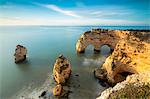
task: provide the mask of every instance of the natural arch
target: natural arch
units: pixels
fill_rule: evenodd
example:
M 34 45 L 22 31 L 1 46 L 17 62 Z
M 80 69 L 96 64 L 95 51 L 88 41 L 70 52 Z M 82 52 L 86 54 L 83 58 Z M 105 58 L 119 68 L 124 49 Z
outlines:
M 106 45 L 102 45 L 100 48 L 100 53 L 103 55 L 109 55 L 111 53 L 111 49 L 109 45 L 105 44 Z
M 84 54 L 93 54 L 92 50 L 94 49 L 94 46 L 90 44 L 86 47 L 86 48 L 84 52 L 86 53 Z
M 149 58 L 150 52 L 150 40 L 146 38 L 148 37 L 146 36 L 150 34 L 150 31 L 132 30 L 113 30 L 100 29 L 96 29 L 86 32 L 82 35 L 81 36 L 77 42 L 76 47 L 76 51 L 79 53 L 85 52 L 84 51 L 89 44 L 93 45 L 94 47 L 94 51 L 100 51 L 100 47 L 103 45 L 109 45 L 112 51 L 114 48 L 114 50 L 110 56 L 108 56 L 106 60 L 102 66 L 94 71 L 95 76 L 100 79 L 105 80 L 106 80 L 111 83 L 114 84 L 117 82 L 116 78 L 121 75 L 122 77 L 122 74 L 136 74 L 144 72 L 150 71 L 150 61 L 149 63 L 150 57 Z
M 100 52 L 100 50 L 101 46 L 106 45 L 108 45 L 111 49 L 112 52 L 115 47 L 117 43 L 120 38 L 119 36 L 119 32 L 115 30 L 109 30 L 99 29 L 95 29 L 93 30 L 85 32 L 82 36 L 81 34 L 81 36 L 77 42 L 76 47 L 76 51 L 79 53 L 84 53 L 86 48 L 87 48 L 88 44 L 89 46 L 90 44 L 94 46 L 94 52 Z M 116 36 L 116 32 L 118 33 Z

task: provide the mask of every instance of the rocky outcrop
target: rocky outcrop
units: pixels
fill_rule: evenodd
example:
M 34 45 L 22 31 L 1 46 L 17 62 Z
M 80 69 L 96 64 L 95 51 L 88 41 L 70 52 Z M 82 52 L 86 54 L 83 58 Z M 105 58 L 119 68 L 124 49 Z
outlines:
M 102 92 L 100 96 L 96 98 L 99 99 L 123 99 L 121 98 L 125 99 L 123 98 L 130 99 L 149 99 L 150 97 L 150 75 L 147 71 L 147 73 L 134 74 L 130 76 L 128 76 L 126 80 L 120 83 L 117 83 L 112 89 L 111 87 Z
M 95 77 L 96 77 L 100 80 L 108 82 L 109 84 L 113 86 L 117 83 L 124 81 L 129 75 L 131 75 L 130 78 L 134 74 L 138 75 L 142 77 L 143 76 L 139 75 L 145 73 L 150 74 L 150 49 L 150 30 L 110 30 L 100 29 L 96 29 L 84 33 L 80 38 L 77 43 L 76 48 L 77 52 L 82 53 L 80 52 L 84 52 L 85 48 L 90 44 L 92 44 L 93 45 L 95 50 L 99 50 L 102 45 L 108 45 L 111 49 L 115 49 L 114 50 L 110 56 L 109 55 L 103 65 L 95 70 L 94 73 Z M 125 85 L 125 89 L 131 86 L 135 87 L 135 90 L 139 88 L 139 86 L 134 86 L 135 85 L 131 83 L 130 85 L 126 86 Z M 145 76 L 144 75 L 144 79 L 149 79 L 149 75 Z M 126 83 L 130 83 L 131 82 L 125 81 Z M 142 88 L 145 88 L 147 85 L 146 86 L 142 86 Z M 134 82 L 138 84 L 140 82 Z M 111 90 L 113 94 L 115 92 Z M 138 76 L 133 76 L 133 78 L 136 77 Z M 117 86 L 118 85 L 119 87 L 119 84 L 115 85 Z
M 61 96 L 62 90 L 62 86 L 63 85 L 59 84 L 55 86 L 53 90 L 53 95 L 56 96 Z
M 150 51 L 150 32 L 132 31 L 128 31 L 129 33 L 125 35 L 126 37 L 126 38 L 119 40 L 119 41 L 116 46 L 113 52 L 106 60 L 104 64 L 103 64 L 101 69 L 104 69 L 106 72 L 104 74 L 105 77 L 107 75 L 108 82 L 115 83 L 125 80 L 126 76 L 129 74 L 138 74 L 144 72 L 150 71 Z
M 115 49 L 114 50 L 111 55 L 107 58 L 101 69 L 95 70 L 95 76 L 100 79 L 106 80 L 106 78 L 108 82 L 114 84 L 121 81 L 125 80 L 126 76 L 130 74 L 139 73 L 147 71 L 150 71 L 150 47 L 150 31 L 146 30 L 145 31 L 143 30 L 112 30 L 100 29 L 96 29 L 84 33 L 80 38 L 77 43 L 76 48 L 77 52 L 84 52 L 85 48 L 90 44 L 92 44 L 93 45 L 95 50 L 99 50 L 102 45 L 106 45 L 110 46 L 111 49 Z
M 26 60 L 27 51 L 26 47 L 25 47 L 21 45 L 17 45 L 16 47 L 14 57 L 15 55 L 15 63 L 18 63 L 23 61 Z
M 69 92 L 68 86 L 64 86 L 64 85 L 59 84 L 57 85 L 53 88 L 53 95 L 59 97 L 59 98 L 62 97 L 67 97 Z
M 60 55 L 56 60 L 54 65 L 53 72 L 54 78 L 58 84 L 64 84 L 69 77 L 71 73 L 71 66 L 69 61 L 62 55 Z
M 71 74 L 71 65 L 69 61 L 62 55 L 60 55 L 56 60 L 54 65 L 53 72 L 54 78 L 57 84 L 56 85 L 53 90 L 53 94 L 54 96 L 58 96 L 62 97 L 67 94 L 63 93 L 65 92 L 64 86 L 66 85 L 67 80 Z
M 79 53 L 83 53 L 88 45 L 92 45 L 94 46 L 94 50 L 95 52 L 99 52 L 101 47 L 101 46 L 106 45 L 108 45 L 111 49 L 112 52 L 113 50 L 116 46 L 119 40 L 125 37 L 123 35 L 125 32 L 118 30 L 114 30 L 98 29 L 93 29 L 90 31 L 85 32 L 82 36 L 81 34 L 81 36 L 77 42 L 76 47 L 76 51 Z

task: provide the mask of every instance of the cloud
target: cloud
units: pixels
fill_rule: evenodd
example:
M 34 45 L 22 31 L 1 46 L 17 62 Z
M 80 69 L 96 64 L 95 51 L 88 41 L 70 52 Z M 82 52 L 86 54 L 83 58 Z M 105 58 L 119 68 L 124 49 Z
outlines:
M 65 10 L 55 5 L 51 4 L 47 5 L 39 4 L 37 4 L 41 6 L 52 10 L 63 14 L 69 16 L 76 18 L 81 18 L 83 17 L 70 10 Z M 36 4 L 36 3 L 35 2 L 35 4 Z
M 130 15 L 134 16 L 135 12 L 131 9 L 123 8 L 125 7 L 120 7 L 116 6 L 115 8 L 115 6 L 111 7 L 105 6 L 101 6 L 103 7 L 94 7 L 92 8 L 91 6 L 91 10 L 87 10 L 87 12 L 85 8 L 85 10 L 78 10 L 81 12 L 81 16 L 83 12 L 86 16 L 87 16 L 91 18 L 96 18 L 111 19 L 117 19 L 115 18 L 124 19 L 122 18 L 127 19 L 128 19 L 128 18 L 124 16 L 129 16 L 127 15 L 132 16 Z
M 133 15 L 134 17 L 133 12 L 135 12 L 128 9 L 122 8 L 117 8 L 113 7 L 114 8 L 112 11 L 112 7 L 94 7 L 89 7 L 89 9 L 87 9 L 85 4 L 85 7 L 73 8 L 70 10 L 63 9 L 55 5 L 51 4 L 47 5 L 46 4 L 32 3 L 35 5 L 39 7 L 47 8 L 50 10 L 49 12 L 44 13 L 45 15 L 41 16 L 42 13 L 34 11 L 30 12 L 31 9 L 27 9 L 26 13 L 25 11 L 25 16 L 18 14 L 8 16 L 5 12 L 3 16 L 0 16 L 0 25 L 69 25 L 67 26 L 72 25 L 149 25 L 149 21 L 132 19 L 131 20 L 130 16 Z M 51 14 L 50 13 L 51 10 L 68 16 L 70 16 L 74 18 L 69 18 L 65 16 L 59 17 L 55 14 L 52 16 L 47 16 Z M 78 5 L 80 6 L 84 4 L 80 3 Z M 21 7 L 15 7 L 18 9 Z M 37 17 L 36 14 L 40 15 Z M 26 16 L 26 14 L 28 15 L 30 16 Z M 40 9 L 43 10 L 42 8 Z M 12 13 L 12 8 L 11 11 Z M 127 16 L 128 16 L 130 17 L 126 17 Z
M 63 19 L 65 20 L 59 19 L 54 19 L 54 18 L 52 19 L 34 18 L 35 19 L 31 18 L 20 18 L 16 17 L 18 18 L 0 18 L 0 23 L 1 21 L 0 25 L 57 25 L 55 26 L 59 25 L 63 25 L 61 26 L 67 25 L 65 26 L 80 25 L 147 25 L 149 24 L 148 20 L 145 24 L 145 21 L 135 21 L 123 20 L 115 19 L 117 20 L 112 19 L 114 20 L 108 19 L 83 19 L 85 20 L 81 19 Z

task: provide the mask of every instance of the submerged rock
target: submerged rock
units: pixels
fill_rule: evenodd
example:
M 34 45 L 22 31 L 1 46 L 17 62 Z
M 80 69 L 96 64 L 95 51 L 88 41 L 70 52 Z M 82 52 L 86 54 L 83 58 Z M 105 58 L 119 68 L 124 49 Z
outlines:
M 46 91 L 43 91 L 39 97 L 43 97 L 46 96 Z
M 23 61 L 26 60 L 27 51 L 26 47 L 25 47 L 21 45 L 17 45 L 16 47 L 14 57 L 15 55 L 15 63 L 18 63 Z

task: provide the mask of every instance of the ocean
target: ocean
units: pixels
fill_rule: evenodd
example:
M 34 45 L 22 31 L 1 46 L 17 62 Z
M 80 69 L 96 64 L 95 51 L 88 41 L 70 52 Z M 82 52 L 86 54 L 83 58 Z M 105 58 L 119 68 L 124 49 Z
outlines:
M 76 43 L 79 38 L 81 34 L 88 30 L 95 28 L 114 29 L 150 29 L 150 27 L 146 26 L 0 26 L 0 99 L 12 99 L 16 96 L 23 91 L 28 91 L 26 89 L 30 89 L 30 91 L 35 90 L 33 89 L 40 87 L 44 83 L 48 76 L 52 74 L 53 65 L 57 57 L 62 54 L 70 61 L 72 68 L 72 76 L 79 75 L 79 76 L 73 79 L 73 91 L 70 95 L 70 99 L 94 99 L 106 88 L 100 85 L 97 79 L 94 78 L 93 72 L 95 68 L 101 66 L 109 54 L 110 50 L 108 46 L 102 46 L 100 54 L 93 54 L 93 46 L 90 46 L 86 49 L 85 54 L 81 55 L 77 54 L 75 49 Z M 27 61 L 20 64 L 14 64 L 14 56 L 15 48 L 17 44 L 23 45 L 27 48 L 28 52 L 27 57 Z M 53 77 L 49 80 L 54 84 Z

